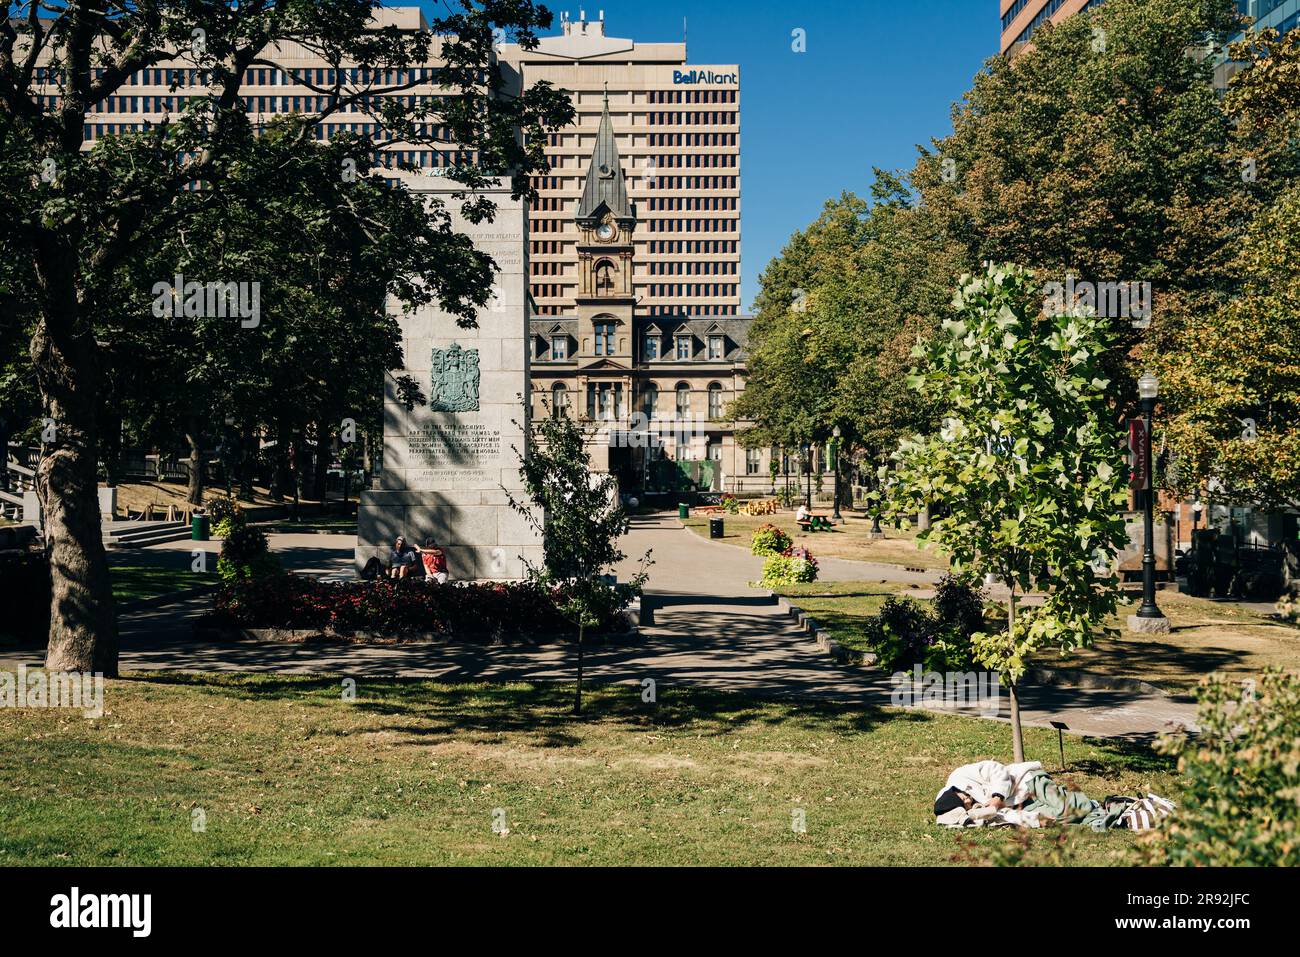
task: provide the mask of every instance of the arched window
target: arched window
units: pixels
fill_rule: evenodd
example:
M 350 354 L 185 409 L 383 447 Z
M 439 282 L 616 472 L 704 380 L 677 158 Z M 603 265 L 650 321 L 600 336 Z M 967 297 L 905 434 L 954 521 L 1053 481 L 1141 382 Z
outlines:
M 648 383 L 643 386 L 641 393 L 641 411 L 647 419 L 653 419 L 655 415 L 658 398 L 658 387 L 653 383 Z
M 690 414 L 690 389 L 689 385 L 683 382 L 678 384 L 676 388 L 676 412 L 677 418 L 681 419 L 688 418 Z
M 565 384 L 561 382 L 557 382 L 552 386 L 551 393 L 551 416 L 554 418 L 567 417 L 568 413 L 569 402 L 568 391 Z
M 721 419 L 723 415 L 723 391 L 720 383 L 714 382 L 709 385 L 708 390 L 708 415 L 710 419 Z
M 595 265 L 595 290 L 598 295 L 609 295 L 614 293 L 614 266 L 609 260 L 603 260 Z

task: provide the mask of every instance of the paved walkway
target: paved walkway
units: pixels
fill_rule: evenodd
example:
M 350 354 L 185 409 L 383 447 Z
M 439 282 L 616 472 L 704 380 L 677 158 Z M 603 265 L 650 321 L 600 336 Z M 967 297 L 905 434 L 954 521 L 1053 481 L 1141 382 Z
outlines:
M 652 677 L 660 686 L 705 687 L 760 695 L 859 703 L 865 706 L 889 705 L 892 688 L 888 675 L 867 667 L 836 664 L 765 595 L 747 586 L 760 576 L 762 560 L 733 545 L 709 541 L 682 528 L 674 516 L 637 518 L 624 550 L 635 557 L 652 548 L 654 561 L 647 593 L 656 605 L 655 622 L 634 645 L 589 648 L 585 673 L 593 681 L 635 683 Z M 319 644 L 307 647 L 266 643 L 217 644 L 192 640 L 190 622 L 209 607 L 208 597 L 123 615 L 121 666 L 127 670 L 165 669 L 426 677 L 448 680 L 573 680 L 571 646 L 491 649 L 443 645 L 361 646 Z M 1041 687 L 1024 690 L 1022 705 L 1026 722 L 1042 726 L 1054 718 L 1083 734 L 1148 739 L 1178 723 L 1190 724 L 1194 711 L 1188 703 L 1142 693 Z M 307 574 L 349 575 L 354 537 L 339 535 L 276 535 L 270 540 L 287 565 Z M 908 572 L 896 566 L 827 559 L 820 563 L 824 580 L 897 581 L 932 586 L 937 574 Z M 192 543 L 178 542 L 132 553 L 153 552 L 158 560 L 187 557 Z M 631 558 L 620 571 L 625 575 L 636 565 Z

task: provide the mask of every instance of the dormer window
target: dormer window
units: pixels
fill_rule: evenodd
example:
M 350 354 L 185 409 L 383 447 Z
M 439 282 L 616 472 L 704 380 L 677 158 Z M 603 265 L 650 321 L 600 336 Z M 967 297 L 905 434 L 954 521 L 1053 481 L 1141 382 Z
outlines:
M 643 346 L 643 358 L 646 360 L 655 360 L 659 358 L 659 348 L 660 342 L 658 336 L 653 334 L 645 334 Z
M 679 360 L 689 360 L 692 356 L 691 335 L 678 335 L 675 337 L 676 349 L 676 358 Z
M 567 336 L 561 335 L 555 335 L 551 337 L 550 352 L 550 358 L 553 360 L 566 360 L 568 357 L 568 341 Z
M 712 360 L 719 360 L 723 358 L 725 353 L 724 341 L 724 337 L 720 335 L 710 335 L 708 339 L 708 357 Z

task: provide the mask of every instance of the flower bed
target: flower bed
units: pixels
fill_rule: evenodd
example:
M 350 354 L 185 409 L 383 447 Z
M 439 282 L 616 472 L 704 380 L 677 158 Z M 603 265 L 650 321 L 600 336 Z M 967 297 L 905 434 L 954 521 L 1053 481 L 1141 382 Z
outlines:
M 424 639 L 441 637 L 474 642 L 524 641 L 566 638 L 576 633 L 576 627 L 559 614 L 552 601 L 533 584 L 473 582 L 438 585 L 419 580 L 381 580 L 373 582 L 327 582 L 287 574 L 225 583 L 217 592 L 214 611 L 204 622 L 205 627 L 283 632 L 318 631 L 326 635 Z M 594 631 L 607 633 L 626 631 L 626 622 L 620 614 Z
M 797 546 L 788 548 L 778 555 L 772 555 L 766 558 L 763 568 L 762 585 L 769 588 L 792 584 L 813 582 L 818 578 L 819 566 L 811 551 L 806 548 Z
M 793 541 L 786 533 L 772 523 L 767 523 L 754 530 L 751 541 L 751 554 L 764 557 L 780 555 L 793 546 Z

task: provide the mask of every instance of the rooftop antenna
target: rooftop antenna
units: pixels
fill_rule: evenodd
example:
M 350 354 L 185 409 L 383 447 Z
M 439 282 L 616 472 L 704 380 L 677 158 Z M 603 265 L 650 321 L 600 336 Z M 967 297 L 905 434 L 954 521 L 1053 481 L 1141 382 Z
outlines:
M 687 21 L 687 17 L 683 15 L 683 45 L 686 49 L 688 40 Z M 683 50 L 687 53 L 686 58 L 689 62 L 689 56 L 688 51 Z

